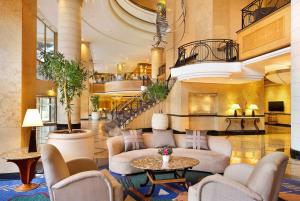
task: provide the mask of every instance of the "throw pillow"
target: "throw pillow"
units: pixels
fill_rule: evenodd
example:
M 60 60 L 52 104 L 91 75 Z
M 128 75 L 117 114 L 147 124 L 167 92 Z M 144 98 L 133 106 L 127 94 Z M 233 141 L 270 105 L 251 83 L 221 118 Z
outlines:
M 174 138 L 173 134 L 173 130 L 163 130 L 153 129 L 153 143 L 155 148 L 159 148 L 168 146 L 173 148 L 176 147 Z
M 186 133 L 185 141 L 186 145 L 186 148 L 199 149 L 203 149 L 207 150 L 209 149 L 208 144 L 207 131 L 193 130 L 188 130 L 187 128 Z
M 124 142 L 125 148 L 125 152 L 133 150 L 144 149 L 147 147 L 145 146 L 142 134 L 142 130 L 140 129 L 138 130 L 128 130 L 122 131 L 123 135 Z

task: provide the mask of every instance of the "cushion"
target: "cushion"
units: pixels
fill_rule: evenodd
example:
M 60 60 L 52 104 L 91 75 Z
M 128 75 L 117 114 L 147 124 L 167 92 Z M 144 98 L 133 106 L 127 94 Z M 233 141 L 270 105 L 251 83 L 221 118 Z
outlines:
M 161 130 L 153 129 L 154 147 L 157 148 L 169 146 L 174 148 L 175 146 L 176 148 L 175 141 L 173 135 L 173 130 Z
M 186 136 L 185 140 L 186 146 L 185 146 L 186 148 L 199 149 L 203 149 L 207 150 L 209 149 L 208 144 L 207 131 L 193 130 L 188 130 L 187 128 L 186 132 Z
M 133 150 L 144 149 L 146 148 L 144 142 L 142 135 L 142 130 L 140 129 L 138 130 L 128 130 L 122 131 L 123 135 L 125 148 L 125 152 Z

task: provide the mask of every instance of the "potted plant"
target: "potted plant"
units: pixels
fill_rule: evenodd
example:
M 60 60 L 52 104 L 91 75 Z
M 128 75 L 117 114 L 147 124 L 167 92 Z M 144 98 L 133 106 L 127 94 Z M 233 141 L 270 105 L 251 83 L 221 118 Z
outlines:
M 163 147 L 158 150 L 158 152 L 161 156 L 162 154 L 162 159 L 163 163 L 168 163 L 170 161 L 170 157 L 173 152 L 172 147 L 168 146 L 167 147 Z
M 53 81 L 59 92 L 59 102 L 64 106 L 67 117 L 67 121 L 68 129 L 64 130 L 54 131 L 48 134 L 48 143 L 55 145 L 60 151 L 65 159 L 65 160 L 69 160 L 82 157 L 93 158 L 94 151 L 93 149 L 94 143 L 94 139 L 92 134 L 90 130 L 76 129 L 72 129 L 72 121 L 71 117 L 72 111 L 72 102 L 74 98 L 80 96 L 83 89 L 85 88 L 84 83 L 88 77 L 88 71 L 82 66 L 80 62 L 73 60 L 67 60 L 64 55 L 58 52 L 51 52 L 43 54 L 43 61 L 39 67 L 39 73 L 47 79 Z
M 99 106 L 99 96 L 95 95 L 94 95 L 90 97 L 90 100 L 92 104 L 92 112 L 91 116 L 92 120 L 99 120 L 100 116 L 100 114 L 98 110 Z
M 156 82 L 149 86 L 148 87 L 146 93 L 148 98 L 154 102 L 159 103 L 159 113 L 153 113 L 152 118 L 152 128 L 155 129 L 166 130 L 168 127 L 168 117 L 167 115 L 162 113 L 162 106 L 160 103 L 164 100 L 165 100 L 169 91 L 168 87 L 163 83 Z

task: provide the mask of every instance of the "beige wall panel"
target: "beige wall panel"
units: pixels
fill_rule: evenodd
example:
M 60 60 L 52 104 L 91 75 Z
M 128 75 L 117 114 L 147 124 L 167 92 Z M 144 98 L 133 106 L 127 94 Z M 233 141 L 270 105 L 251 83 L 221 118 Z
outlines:
M 284 109 L 286 110 L 283 112 L 288 114 L 277 115 L 277 123 L 281 124 L 285 124 L 290 125 L 291 123 L 291 115 L 290 117 L 291 111 L 291 89 L 290 85 L 268 85 L 270 86 L 265 86 L 265 112 L 269 112 L 268 109 L 268 102 L 271 101 L 284 101 Z M 268 122 L 268 119 L 269 115 L 266 115 L 265 117 L 265 121 Z
M 285 113 L 291 113 L 291 89 L 290 85 L 268 85 L 270 86 L 265 86 L 265 103 L 264 101 L 265 107 L 265 112 L 269 112 L 268 109 L 268 102 L 271 101 L 284 101 L 284 105 Z
M 21 109 L 22 115 L 22 120 L 24 117 L 27 109 L 36 107 L 36 82 L 36 26 L 37 0 L 28 0 L 26 1 L 22 1 L 22 61 L 22 111 Z M 21 133 L 22 133 L 21 138 L 21 146 L 25 147 L 28 146 L 30 133 L 30 128 L 22 128 Z
M 278 11 L 264 18 L 260 21 L 238 32 L 238 42 L 240 46 L 240 59 L 242 60 L 263 54 L 289 45 L 291 39 L 290 35 L 291 25 L 290 8 L 289 4 Z
M 122 81 L 118 81 L 108 82 L 105 84 L 105 92 L 110 92 L 127 91 L 140 91 L 142 84 L 142 80 L 126 80 Z

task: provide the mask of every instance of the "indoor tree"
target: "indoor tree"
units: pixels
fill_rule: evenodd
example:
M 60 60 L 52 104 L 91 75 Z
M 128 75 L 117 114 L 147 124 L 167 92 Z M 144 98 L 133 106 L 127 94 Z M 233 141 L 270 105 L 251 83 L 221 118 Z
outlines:
M 99 105 L 100 101 L 99 100 L 99 96 L 95 95 L 92 95 L 90 98 L 90 100 L 92 104 L 92 110 L 93 112 L 97 112 L 98 110 Z
M 85 87 L 84 83 L 88 77 L 88 71 L 84 68 L 80 62 L 74 60 L 70 60 L 66 59 L 62 53 L 56 52 L 51 52 L 49 53 L 44 53 L 42 56 L 42 61 L 39 67 L 39 73 L 47 79 L 53 81 L 55 85 L 58 89 L 60 94 L 60 102 L 64 107 L 67 115 L 68 123 L 68 132 L 72 134 L 72 122 L 71 118 L 72 108 L 72 101 L 76 96 L 80 96 L 82 91 Z

